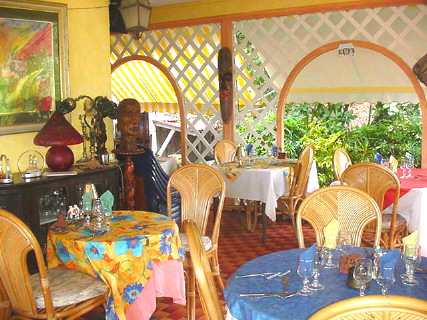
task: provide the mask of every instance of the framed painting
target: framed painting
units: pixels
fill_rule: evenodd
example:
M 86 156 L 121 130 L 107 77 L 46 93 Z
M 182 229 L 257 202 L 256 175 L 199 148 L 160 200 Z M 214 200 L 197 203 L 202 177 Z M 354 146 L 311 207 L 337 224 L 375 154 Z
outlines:
M 39 130 L 50 117 L 54 110 L 56 102 L 69 95 L 68 76 L 68 56 L 66 30 L 67 9 L 66 5 L 48 4 L 32 1 L 12 1 L 0 0 L 0 93 L 0 134 L 8 134 L 35 131 Z

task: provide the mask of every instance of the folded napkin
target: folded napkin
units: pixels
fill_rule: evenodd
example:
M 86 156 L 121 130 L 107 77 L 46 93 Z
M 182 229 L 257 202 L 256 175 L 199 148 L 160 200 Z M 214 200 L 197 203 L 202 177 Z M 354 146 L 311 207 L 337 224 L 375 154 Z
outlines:
M 102 194 L 100 198 L 102 206 L 104 213 L 111 214 L 112 214 L 112 210 L 114 202 L 114 197 L 111 191 L 107 190 Z
M 327 248 L 334 249 L 336 248 L 336 240 L 339 229 L 339 224 L 338 220 L 334 219 L 332 219 L 327 226 L 325 226 L 323 230 L 324 236 L 325 237 L 324 244 L 323 246 Z
M 248 144 L 246 147 L 247 155 L 252 155 L 253 150 L 253 146 L 252 144 Z
M 397 172 L 398 163 L 397 159 L 393 156 L 391 154 L 389 161 L 390 165 L 390 169 L 394 172 Z
M 418 243 L 419 231 L 420 230 L 417 230 L 411 233 L 411 234 L 407 236 L 402 238 L 402 241 L 403 245 L 409 245 L 413 246 L 417 244 Z
M 300 253 L 299 259 L 301 260 L 299 261 L 314 261 L 316 255 L 317 245 L 316 243 L 309 248 Z
M 379 264 L 380 272 L 384 272 L 382 271 L 386 268 L 394 268 L 395 265 L 401 253 L 399 249 L 395 249 L 393 250 L 388 252 L 384 255 L 379 258 Z
M 374 158 L 375 163 L 380 164 L 382 163 L 383 157 L 380 153 L 375 153 Z

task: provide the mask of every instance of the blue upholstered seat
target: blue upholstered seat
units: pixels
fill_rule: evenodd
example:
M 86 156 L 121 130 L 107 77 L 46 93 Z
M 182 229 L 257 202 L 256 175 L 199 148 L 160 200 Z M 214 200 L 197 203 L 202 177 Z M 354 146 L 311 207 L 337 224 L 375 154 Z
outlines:
M 134 164 L 134 174 L 143 178 L 144 184 L 144 189 L 147 207 L 147 211 L 156 212 L 162 214 L 167 215 L 166 196 L 166 187 L 170 176 L 164 171 L 151 149 L 147 147 L 142 147 L 145 152 L 133 156 Z M 176 221 L 180 221 L 181 211 L 181 201 L 179 193 L 173 193 L 172 206 L 172 218 Z

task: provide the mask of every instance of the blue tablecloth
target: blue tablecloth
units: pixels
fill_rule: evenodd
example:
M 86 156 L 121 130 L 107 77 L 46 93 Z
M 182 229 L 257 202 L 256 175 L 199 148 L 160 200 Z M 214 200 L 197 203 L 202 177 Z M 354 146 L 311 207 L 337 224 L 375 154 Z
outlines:
M 269 280 L 259 276 L 255 277 L 241 278 L 229 277 L 224 293 L 227 305 L 234 318 L 241 320 L 272 320 L 276 319 L 287 320 L 304 320 L 318 310 L 340 300 L 358 296 L 358 289 L 354 289 L 346 285 L 347 275 L 339 272 L 338 268 L 333 269 L 321 269 L 320 281 L 326 288 L 321 291 L 315 291 L 312 296 L 302 296 L 298 295 L 284 299 L 277 297 L 254 299 L 239 296 L 240 293 L 271 292 L 284 292 L 284 286 L 281 281 L 282 277 L 277 277 Z M 277 272 L 291 269 L 292 271 L 287 275 L 290 279 L 289 292 L 298 290 L 302 288 L 302 279 L 296 274 L 298 255 L 304 249 L 293 249 L 265 255 L 250 261 L 237 270 L 235 274 L 244 274 L 262 272 Z M 400 258 L 395 266 L 395 284 L 388 289 L 388 294 L 409 296 L 427 300 L 427 281 L 416 273 L 416 277 L 421 283 L 416 286 L 409 286 L 403 285 L 400 276 L 404 271 L 404 265 Z M 381 294 L 381 288 L 375 281 L 371 281 L 371 287 L 366 289 L 366 295 Z M 427 258 L 423 257 L 420 268 L 427 268 Z M 358 251 L 363 254 L 363 249 L 357 248 L 352 251 Z

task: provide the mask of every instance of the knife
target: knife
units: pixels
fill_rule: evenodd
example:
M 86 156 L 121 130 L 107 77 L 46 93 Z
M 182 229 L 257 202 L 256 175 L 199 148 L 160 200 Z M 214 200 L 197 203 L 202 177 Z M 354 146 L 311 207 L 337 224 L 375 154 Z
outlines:
M 427 273 L 427 269 L 416 269 L 415 272 L 418 273 Z
M 246 293 L 241 293 L 240 296 L 247 297 L 256 298 L 267 297 L 276 296 L 281 298 L 285 298 L 293 296 L 298 294 L 298 291 L 294 292 L 286 293 Z
M 253 276 L 270 276 L 274 274 L 275 273 L 269 272 L 266 273 L 254 273 L 239 275 L 235 275 L 235 278 L 252 277 Z

